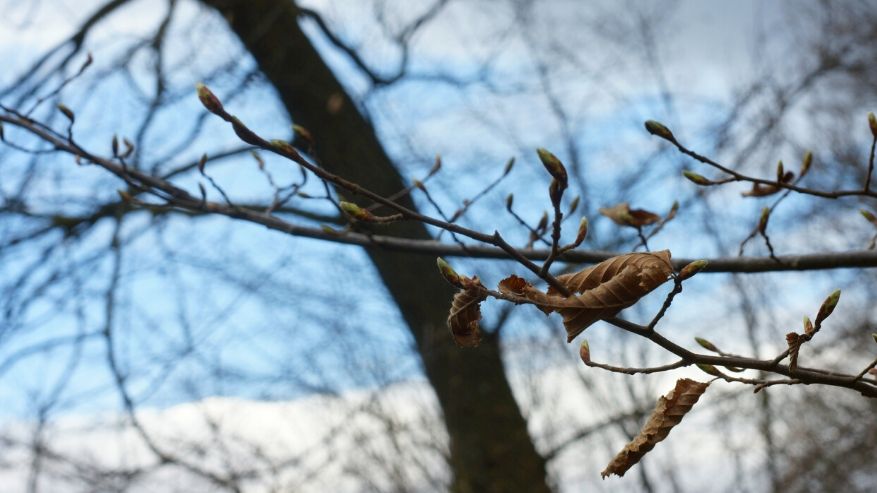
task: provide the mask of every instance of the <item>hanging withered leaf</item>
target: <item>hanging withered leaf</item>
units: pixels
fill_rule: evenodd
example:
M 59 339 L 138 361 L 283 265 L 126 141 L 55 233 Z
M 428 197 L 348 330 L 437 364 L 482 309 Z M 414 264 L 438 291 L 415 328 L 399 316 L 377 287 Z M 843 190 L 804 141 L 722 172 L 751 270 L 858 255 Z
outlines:
M 463 347 L 477 347 L 481 339 L 481 334 L 479 322 L 481 318 L 480 303 L 487 298 L 487 291 L 476 275 L 470 278 L 458 276 L 461 288 L 454 296 L 447 322 L 448 326 L 457 345 Z
M 665 282 L 673 271 L 668 250 L 652 253 L 635 253 L 614 257 L 579 272 L 558 276 L 557 280 L 575 295 L 566 298 L 553 288 L 549 288 L 547 293 L 542 292 L 517 276 L 512 276 L 500 282 L 499 289 L 502 293 L 523 298 L 547 314 L 556 311 L 562 315 L 569 342 L 596 321 L 612 317 L 625 308 L 632 306 L 641 298 Z
M 658 443 L 665 439 L 673 427 L 677 425 L 691 409 L 710 384 L 687 379 L 679 379 L 671 392 L 659 399 L 656 407 L 638 435 L 617 455 L 600 474 L 604 478 L 612 474 L 622 476 Z
M 754 183 L 751 190 L 746 192 L 741 193 L 742 196 L 751 197 L 760 197 L 769 196 L 774 194 L 780 191 L 780 187 L 773 185 L 767 185 L 759 183 Z
M 599 212 L 610 219 L 618 225 L 627 226 L 637 228 L 655 223 L 661 220 L 659 215 L 646 210 L 639 209 L 631 210 L 628 202 L 624 202 L 609 208 L 600 208 Z

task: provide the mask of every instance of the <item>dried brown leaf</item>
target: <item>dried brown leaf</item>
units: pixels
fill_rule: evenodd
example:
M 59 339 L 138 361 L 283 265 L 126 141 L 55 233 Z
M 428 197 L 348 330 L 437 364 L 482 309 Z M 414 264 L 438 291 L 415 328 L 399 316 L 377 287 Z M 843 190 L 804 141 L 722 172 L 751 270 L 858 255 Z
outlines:
M 640 227 L 656 223 L 661 219 L 659 215 L 646 210 L 639 209 L 631 210 L 629 204 L 625 202 L 616 205 L 610 208 L 603 208 L 599 209 L 600 214 L 606 216 L 618 225 L 634 227 Z
M 609 464 L 600 474 L 604 478 L 612 474 L 623 476 L 628 469 L 634 465 L 659 442 L 665 439 L 673 427 L 677 425 L 691 409 L 710 384 L 687 379 L 679 379 L 672 391 L 658 400 L 657 406 L 640 432 Z
M 479 322 L 481 318 L 480 303 L 487 298 L 487 292 L 476 275 L 471 279 L 460 276 L 463 287 L 454 295 L 449 315 L 447 321 L 448 326 L 457 345 L 464 347 L 476 347 L 480 343 L 481 337 Z
M 750 191 L 741 193 L 742 196 L 753 197 L 762 197 L 772 195 L 780 191 L 779 187 L 775 185 L 765 185 L 758 183 L 754 183 L 752 188 Z
M 551 287 L 545 294 L 517 276 L 511 276 L 500 283 L 499 290 L 504 293 L 525 298 L 547 314 L 556 311 L 560 313 L 570 341 L 596 321 L 614 316 L 623 309 L 633 305 L 641 298 L 665 282 L 672 272 L 669 250 L 652 253 L 635 253 L 614 257 L 582 271 L 556 277 L 562 284 L 575 294 L 567 299 Z

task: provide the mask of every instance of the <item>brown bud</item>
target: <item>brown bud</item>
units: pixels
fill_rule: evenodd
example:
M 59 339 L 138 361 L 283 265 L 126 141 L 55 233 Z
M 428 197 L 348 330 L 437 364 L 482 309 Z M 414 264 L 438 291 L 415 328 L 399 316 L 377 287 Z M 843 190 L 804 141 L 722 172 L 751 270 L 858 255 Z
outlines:
M 576 211 L 580 203 L 580 201 L 581 197 L 578 195 L 573 198 L 574 199 L 570 202 L 568 210 L 567 215 L 570 215 Z
M 696 342 L 702 347 L 707 350 L 712 352 L 719 353 L 720 351 L 714 344 L 707 340 L 699 337 L 695 337 Z
M 764 207 L 761 214 L 758 225 L 758 231 L 763 234 L 766 232 L 766 228 L 768 223 L 770 213 L 770 209 L 768 207 Z
M 777 177 L 776 181 L 779 182 L 784 182 L 784 178 L 785 174 L 784 167 L 782 160 L 781 159 L 778 163 L 777 168 Z
M 562 198 L 565 188 L 557 179 L 552 179 L 549 188 L 549 196 L 551 200 L 552 204 L 559 204 Z
M 504 176 L 509 174 L 513 168 L 513 167 L 515 163 L 515 158 L 513 157 L 507 161 L 503 173 Z
M 91 52 L 88 52 L 85 60 L 79 70 L 80 74 L 81 73 L 90 66 L 93 62 L 93 57 Z
M 263 144 L 263 140 L 256 134 L 240 121 L 237 117 L 232 116 L 229 118 L 235 133 L 243 142 L 256 146 L 260 146 Z
M 127 138 L 123 138 L 122 140 L 125 147 L 125 149 L 123 153 L 122 151 L 121 157 L 126 158 L 130 156 L 133 152 L 135 148 L 134 144 L 128 139 Z
M 545 168 L 558 183 L 561 191 L 567 188 L 568 182 L 568 177 L 566 169 L 560 160 L 553 154 L 549 151 L 543 148 L 538 148 L 537 153 Z
M 111 144 L 112 153 L 114 157 L 118 157 L 119 155 L 119 145 L 117 136 L 114 135 L 112 139 Z
M 434 163 L 428 174 L 430 176 L 434 175 L 436 173 L 440 170 L 442 165 L 442 161 L 441 156 L 437 154 L 434 159 Z
M 580 222 L 576 237 L 574 243 L 575 246 L 579 246 L 585 239 L 587 237 L 589 224 L 588 219 L 583 217 Z
M 0 141 L 5 141 L 4 127 L 3 126 L 2 122 L 0 122 Z
M 708 265 L 708 261 L 703 259 L 691 262 L 687 265 L 680 271 L 677 278 L 681 281 L 691 278 L 703 269 Z
M 808 172 L 811 166 L 813 158 L 812 152 L 808 150 L 804 155 L 802 162 L 801 168 L 799 174 L 799 180 L 805 176 Z
M 199 161 L 197 166 L 198 170 L 202 175 L 205 173 L 205 168 L 207 160 L 208 162 L 208 158 L 207 153 L 203 154 Z
M 647 120 L 645 123 L 645 127 L 647 131 L 651 134 L 659 137 L 674 143 L 677 141 L 671 131 L 663 124 L 654 120 Z
M 877 333 L 872 333 L 872 337 L 874 340 L 876 344 L 877 342 Z
M 514 195 L 511 193 L 507 196 L 506 201 L 506 209 L 511 212 L 513 204 L 514 200 Z
M 537 231 L 541 231 L 546 229 L 548 224 L 548 216 L 549 218 L 547 211 L 544 211 L 542 216 L 539 221 L 536 228 Z
M 133 198 L 127 191 L 119 189 L 117 192 L 121 200 L 125 203 L 130 203 L 133 199 Z
M 304 127 L 300 125 L 295 124 L 292 126 L 295 136 L 301 139 L 308 147 L 312 147 L 314 143 L 313 137 L 310 131 Z
M 590 354 L 589 345 L 587 340 L 583 340 L 580 346 L 580 357 L 585 364 L 589 364 L 591 361 Z
M 680 206 L 679 202 L 674 200 L 674 201 L 668 213 L 665 217 L 665 221 L 673 220 L 678 212 Z
M 289 158 L 296 159 L 300 157 L 298 151 L 289 143 L 283 140 L 276 139 L 269 142 L 269 143 L 274 150 L 280 154 Z
M 877 139 L 877 118 L 873 112 L 869 112 L 868 115 L 868 121 L 871 132 L 874 138 Z
M 221 102 L 218 97 L 217 98 L 208 87 L 202 83 L 197 83 L 196 88 L 198 97 L 204 107 L 212 113 L 219 115 L 225 112 Z
M 683 172 L 683 176 L 692 182 L 698 185 L 705 186 L 710 186 L 715 184 L 715 183 L 699 174 L 695 173 L 691 171 L 685 170 Z
M 63 104 L 59 103 L 57 106 L 58 110 L 69 120 L 71 124 L 75 121 L 75 116 L 73 112 L 70 108 Z
M 821 306 L 816 317 L 815 324 L 818 326 L 833 312 L 837 305 L 842 291 L 839 289 L 831 293 L 826 299 Z
M 206 189 L 203 183 L 199 182 L 198 184 L 199 190 L 201 196 L 202 202 L 206 202 L 207 194 Z

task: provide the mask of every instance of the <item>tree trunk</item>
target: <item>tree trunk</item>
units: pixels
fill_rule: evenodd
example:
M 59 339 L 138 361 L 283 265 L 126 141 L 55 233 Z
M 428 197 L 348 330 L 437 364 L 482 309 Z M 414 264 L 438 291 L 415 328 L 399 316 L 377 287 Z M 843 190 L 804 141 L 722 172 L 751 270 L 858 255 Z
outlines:
M 454 492 L 514 491 L 547 492 L 544 460 L 535 449 L 506 377 L 497 340 L 487 336 L 477 350 L 463 350 L 454 346 L 444 324 L 453 290 L 440 278 L 432 257 L 368 248 L 368 252 L 382 279 L 397 304 L 420 351 L 426 375 L 435 391 L 442 410 L 449 435 Z M 311 131 L 317 143 L 317 155 L 326 168 L 381 194 L 388 195 L 403 188 L 405 183 L 380 144 L 374 129 L 358 110 L 300 27 L 298 7 L 291 0 L 202 0 L 222 13 L 278 92 L 292 119 Z M 392 226 L 391 233 L 412 238 L 428 239 L 429 235 L 423 224 L 409 222 Z M 414 206 L 407 198 L 399 201 L 410 208 Z

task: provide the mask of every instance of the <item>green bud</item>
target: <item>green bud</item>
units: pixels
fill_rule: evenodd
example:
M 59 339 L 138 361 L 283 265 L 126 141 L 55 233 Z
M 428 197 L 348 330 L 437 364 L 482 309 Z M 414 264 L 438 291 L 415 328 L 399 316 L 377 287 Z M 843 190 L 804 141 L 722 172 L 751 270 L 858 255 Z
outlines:
M 310 131 L 304 127 L 295 123 L 292 127 L 295 135 L 302 139 L 309 147 L 313 145 L 314 141 L 313 137 Z
M 707 340 L 699 337 L 695 337 L 696 342 L 702 347 L 707 350 L 712 352 L 719 353 L 720 351 L 714 344 Z
M 814 328 L 813 324 L 809 318 L 810 317 L 804 316 L 803 319 L 804 332 L 806 335 L 810 335 L 814 332 Z
M 860 212 L 863 217 L 868 221 L 876 226 L 877 226 L 877 216 L 865 209 L 860 209 Z
M 714 182 L 698 174 L 691 171 L 685 170 L 683 172 L 683 176 L 692 182 L 698 185 L 703 186 L 709 186 L 714 185 Z
M 705 268 L 708 264 L 708 260 L 700 259 L 702 260 L 697 260 L 690 263 L 683 268 L 678 275 L 680 281 L 688 279 L 692 277 L 699 272 Z
M 770 212 L 770 208 L 764 207 L 762 210 L 758 226 L 758 230 L 761 234 L 765 233 L 769 218 Z
M 712 365 L 706 364 L 697 364 L 696 366 L 707 374 L 718 377 L 721 377 L 721 373 Z
M 459 287 L 461 286 L 461 281 L 460 277 L 443 258 L 437 256 L 436 262 L 440 273 L 447 282 L 454 286 Z
M 549 151 L 543 148 L 538 148 L 537 153 L 542 163 L 551 176 L 557 181 L 560 189 L 562 190 L 566 188 L 568 183 L 568 177 L 566 169 L 560 160 L 553 154 Z
M 799 175 L 799 179 L 804 177 L 810 169 L 812 163 L 813 157 L 812 152 L 808 150 L 804 155 Z
M 359 220 L 367 221 L 371 220 L 374 216 L 367 210 L 363 209 L 356 204 L 351 202 L 341 201 L 339 203 L 340 208 L 347 214 L 352 217 Z
M 654 120 L 647 120 L 645 123 L 645 127 L 647 131 L 651 134 L 659 137 L 674 143 L 676 142 L 676 140 L 672 133 L 666 126 L 661 123 Z
M 817 314 L 815 324 L 818 326 L 833 312 L 837 305 L 842 291 L 839 289 L 831 293 L 822 304 Z

